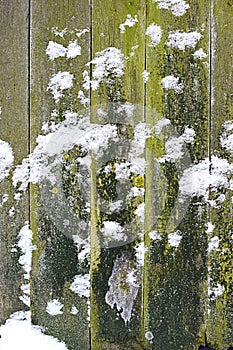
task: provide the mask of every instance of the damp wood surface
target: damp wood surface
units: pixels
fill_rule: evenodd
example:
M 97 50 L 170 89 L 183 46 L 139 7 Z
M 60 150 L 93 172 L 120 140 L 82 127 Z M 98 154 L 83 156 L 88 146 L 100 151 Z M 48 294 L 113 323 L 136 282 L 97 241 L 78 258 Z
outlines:
M 62 214 L 57 207 L 50 207 L 47 197 L 53 188 L 45 186 L 44 192 L 36 185 L 31 185 L 31 226 L 34 233 L 34 238 L 33 242 L 36 246 L 33 256 L 31 278 L 31 303 L 32 320 L 34 324 L 39 324 L 46 328 L 46 333 L 64 341 L 69 349 L 78 350 L 89 349 L 88 307 L 86 299 L 80 297 L 70 290 L 70 286 L 74 278 L 78 273 L 82 273 L 83 269 L 78 260 L 78 251 L 71 236 L 66 235 L 57 228 L 56 223 Z M 82 82 L 82 72 L 85 68 L 84 64 L 89 61 L 90 44 L 89 33 L 80 39 L 82 54 L 74 63 L 72 59 L 66 60 L 63 56 L 51 61 L 45 52 L 50 40 L 67 47 L 70 41 L 77 39 L 75 29 L 83 30 L 90 27 L 89 20 L 89 1 L 71 1 L 47 0 L 45 1 L 31 1 L 31 44 L 30 79 L 31 83 L 30 98 L 30 118 L 31 150 L 35 148 L 37 135 L 41 133 L 42 123 L 50 122 L 52 110 L 57 110 L 57 114 L 53 119 L 54 124 L 62 121 L 66 111 L 77 110 L 80 106 L 77 96 Z M 50 78 L 58 72 L 68 71 L 74 75 L 75 82 L 75 90 L 65 92 L 64 98 L 55 103 L 51 93 L 47 88 Z M 56 299 L 63 305 L 62 314 L 55 317 L 49 314 L 46 310 L 48 303 Z M 54 30 L 61 31 L 67 28 L 67 33 L 64 37 L 54 34 Z M 72 307 L 76 307 L 78 311 L 75 315 L 71 313 Z M 57 198 L 52 198 L 56 202 Z
M 160 5 L 169 1 L 50 0 L 10 1 L 0 0 L 0 108 L 0 139 L 9 143 L 13 150 L 16 165 L 35 149 L 42 127 L 59 124 L 65 120 L 67 113 L 77 112 L 79 116 L 88 116 L 93 127 L 103 125 L 116 126 L 117 140 L 110 140 L 108 149 L 101 156 L 90 153 L 90 188 L 83 196 L 80 180 L 80 159 L 86 157 L 76 145 L 64 155 L 62 167 L 58 168 L 57 176 L 61 178 L 65 197 L 60 197 L 60 189 L 48 183 L 31 184 L 19 201 L 15 201 L 12 180 L 13 169 L 0 185 L 0 321 L 1 325 L 15 311 L 27 309 L 20 299 L 24 273 L 19 261 L 22 253 L 17 245 L 20 230 L 28 220 L 34 236 L 30 288 L 32 323 L 43 327 L 46 333 L 64 342 L 69 350 L 161 350 L 168 348 L 195 350 L 207 340 L 215 350 L 225 350 L 232 344 L 233 302 L 232 248 L 233 232 L 232 219 L 233 187 L 230 169 L 220 174 L 229 181 L 216 189 L 209 185 L 209 198 L 196 194 L 185 198 L 181 196 L 180 182 L 184 171 L 205 163 L 211 176 L 216 176 L 217 161 L 231 168 L 233 151 L 225 147 L 231 131 L 233 108 L 232 75 L 233 59 L 232 28 L 233 2 L 216 0 L 187 0 L 188 6 L 182 15 L 175 12 L 174 7 L 164 8 Z M 145 125 L 152 131 L 146 140 L 144 152 L 145 172 L 130 171 L 127 178 L 117 178 L 117 167 L 127 163 L 138 125 Z M 72 232 L 60 226 L 68 206 L 72 213 L 86 227 L 83 231 L 77 224 L 77 232 L 90 238 L 90 258 L 81 258 L 84 246 L 76 244 Z M 182 159 L 158 161 L 166 155 L 169 140 L 178 142 L 188 129 L 195 132 L 194 142 L 185 143 Z M 56 101 L 48 87 L 51 80 L 58 72 L 68 72 L 73 75 L 73 89 L 64 89 L 62 98 Z M 74 59 L 64 56 L 51 59 L 46 51 L 51 41 L 66 47 L 75 40 L 81 46 L 81 54 Z M 76 276 L 87 276 L 90 272 L 90 298 L 73 292 L 70 287 Z M 182 48 L 177 44 L 167 45 L 173 33 L 201 33 L 197 41 Z M 106 225 L 120 229 L 119 236 L 125 231 L 128 238 L 104 237 Z M 48 305 L 57 301 L 64 306 L 55 316 L 48 312 Z M 166 77 L 179 78 L 173 87 L 166 87 L 164 82 Z M 154 44 L 147 28 L 151 26 L 157 32 Z M 145 203 L 144 221 L 136 214 Z M 145 263 L 139 263 L 137 250 L 140 246 Z M 127 194 L 132 186 L 138 194 L 128 199 Z M 100 67 L 103 62 L 108 66 L 103 76 Z M 84 93 L 87 102 L 81 104 L 80 91 Z M 134 22 L 133 26 L 125 25 L 127 19 Z M 5 194 L 10 198 L 1 205 Z M 172 237 L 178 237 L 179 243 L 172 241 Z M 59 201 L 65 198 L 64 208 Z M 9 214 L 14 206 L 15 215 Z

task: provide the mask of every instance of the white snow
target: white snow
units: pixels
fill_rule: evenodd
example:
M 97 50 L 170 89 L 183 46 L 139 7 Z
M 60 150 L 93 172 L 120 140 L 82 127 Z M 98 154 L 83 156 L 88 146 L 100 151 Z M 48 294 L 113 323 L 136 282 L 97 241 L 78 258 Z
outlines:
M 74 306 L 72 306 L 70 313 L 74 315 L 78 314 L 78 309 Z
M 134 247 L 136 254 L 135 254 L 138 266 L 142 267 L 144 266 L 144 262 L 145 254 L 148 250 L 148 249 L 149 248 L 145 247 L 144 242 L 140 242 L 142 243 L 139 243 Z
M 156 25 L 153 22 L 146 30 L 146 35 L 150 36 L 151 42 L 149 45 L 154 47 L 158 45 L 160 43 L 162 35 L 162 30 L 160 26 Z
M 86 106 L 90 104 L 90 99 L 86 97 L 85 96 L 83 91 L 81 90 L 79 90 L 78 94 L 78 98 L 80 102 L 82 105 Z
M 10 217 L 13 217 L 15 214 L 15 207 L 11 207 L 8 213 Z
M 0 341 L 0 348 L 3 350 L 12 350 L 16 349 L 21 350 L 42 350 L 68 350 L 64 343 L 59 341 L 51 336 L 43 334 L 40 327 L 31 325 L 31 319 L 30 312 L 19 311 L 15 313 L 7 320 L 5 324 L 0 327 L 0 332 L 1 336 Z
M 173 15 L 178 17 L 183 16 L 190 7 L 184 0 L 154 0 L 152 1 L 158 3 L 158 7 L 161 9 L 164 9 L 171 10 L 171 11 Z
M 77 43 L 77 41 L 69 42 L 69 44 L 67 48 L 64 47 L 64 46 L 53 41 L 49 41 L 49 43 L 46 50 L 46 54 L 49 56 L 50 60 L 53 60 L 59 57 L 63 57 L 65 56 L 68 58 L 74 58 L 79 55 L 81 55 L 81 48 Z
M 145 83 L 148 81 L 150 73 L 148 72 L 146 71 L 148 70 L 144 70 L 142 73 L 143 81 Z
M 123 227 L 117 222 L 113 221 L 104 221 L 103 223 L 103 227 L 101 230 L 101 231 L 105 238 L 109 240 L 113 239 L 117 241 L 120 240 L 125 240 L 125 235 Z
M 209 288 L 211 287 L 208 288 L 208 294 L 210 298 L 211 296 L 212 300 L 220 296 L 224 293 L 225 289 L 225 287 L 219 284 L 218 283 L 216 287 Z
M 209 253 L 213 251 L 218 249 L 219 247 L 220 240 L 219 237 L 215 236 L 213 237 L 209 240 L 208 247 L 208 251 Z
M 12 167 L 14 160 L 13 152 L 11 146 L 6 142 L 0 139 L 0 182 L 6 177 L 9 175 L 10 169 Z
M 196 31 L 190 32 L 188 33 L 177 30 L 169 34 L 167 44 L 170 47 L 178 48 L 179 50 L 183 51 L 187 48 L 195 48 L 195 47 L 200 39 L 201 39 L 202 35 Z
M 26 273 L 25 275 L 24 273 L 24 278 L 28 280 L 30 278 L 31 264 L 32 256 L 32 252 L 35 248 L 35 246 L 33 246 L 32 241 L 33 232 L 30 230 L 28 221 L 27 223 L 26 221 L 25 224 L 21 229 L 18 236 L 19 240 L 18 242 L 18 246 L 21 250 L 23 254 L 19 257 L 19 262 L 23 267 Z
M 82 275 L 83 274 L 75 275 L 74 280 L 71 285 L 70 288 L 73 292 L 77 294 L 81 297 L 83 296 L 87 298 L 91 297 L 90 296 L 90 273 Z
M 207 55 L 201 47 L 199 50 L 195 51 L 193 55 L 195 59 L 199 59 L 201 60 L 207 57 Z
M 125 31 L 125 27 L 132 27 L 138 22 L 137 15 L 134 16 L 134 18 L 130 15 L 132 14 L 128 14 L 126 19 L 125 22 L 119 25 L 120 31 L 122 33 L 126 32 Z
M 214 225 L 210 222 L 209 221 L 206 225 L 207 229 L 206 228 L 206 232 L 208 235 L 212 233 L 215 227 L 215 225 Z
M 115 175 L 116 180 L 128 179 L 130 175 L 131 171 L 130 167 L 131 165 L 131 163 L 127 161 L 126 162 L 116 163 L 114 164 L 115 170 L 116 177 Z
M 68 89 L 70 89 L 72 86 L 72 82 L 73 76 L 71 73 L 67 72 L 59 72 L 53 76 L 50 80 L 49 84 L 48 85 L 48 89 L 51 90 L 52 93 L 56 102 L 58 102 L 58 101 L 63 95 L 62 91 Z
M 77 43 L 77 41 L 73 41 L 75 42 L 69 42 L 69 44 L 67 48 L 67 55 L 66 53 L 67 58 L 75 58 L 77 56 L 81 55 L 81 48 Z
M 81 37 L 83 34 L 91 32 L 90 31 L 90 29 L 89 28 L 85 28 L 82 30 L 78 30 L 78 32 L 76 34 L 77 37 Z
M 53 60 L 59 57 L 64 57 L 66 54 L 67 50 L 64 46 L 53 41 L 49 41 L 49 43 L 46 50 L 46 54 L 49 56 L 50 60 Z
M 62 309 L 64 305 L 58 300 L 56 299 L 54 299 L 47 302 L 46 312 L 52 316 L 54 316 L 58 315 L 63 314 L 63 311 L 60 309 Z
M 189 143 L 193 144 L 194 143 L 194 139 L 196 134 L 193 128 L 186 127 L 182 135 L 178 137 L 171 137 L 167 142 L 166 140 L 165 147 L 166 155 L 159 158 L 159 162 L 170 161 L 170 162 L 174 162 L 178 159 L 182 158 L 184 154 L 184 147 L 185 143 Z
M 207 158 L 201 161 L 197 164 L 193 165 L 185 170 L 180 180 L 180 189 L 182 194 L 192 196 L 203 196 L 208 201 L 208 193 L 210 185 L 214 191 L 221 187 L 226 188 L 230 188 L 231 184 L 229 180 L 229 176 L 233 173 L 233 164 L 229 164 L 229 163 L 226 159 L 222 159 L 216 156 L 212 156 L 211 164 Z M 211 166 L 211 172 L 210 169 L 210 164 Z
M 163 128 L 171 124 L 171 121 L 170 120 L 166 118 L 163 118 L 161 119 L 157 122 L 155 126 L 155 130 L 157 134 L 160 134 Z
M 183 89 L 183 84 L 181 83 L 179 83 L 180 78 L 178 77 L 174 77 L 173 75 L 169 75 L 169 76 L 164 77 L 161 82 L 164 89 L 167 90 L 172 89 L 179 94 L 180 93 L 182 93 Z
M 171 233 L 168 235 L 168 242 L 172 248 L 173 247 L 178 248 L 179 245 L 182 238 L 181 232 L 178 229 L 178 231 Z
M 139 205 L 135 211 L 135 213 L 139 218 L 141 223 L 142 222 L 143 224 L 144 220 L 144 215 L 145 207 L 145 203 L 143 203 L 139 204 Z
M 156 231 L 150 231 L 149 234 L 149 238 L 152 240 L 161 240 L 162 239 L 161 234 L 160 234 Z
M 8 194 L 4 194 L 2 197 L 0 205 L 0 209 L 4 204 L 5 203 L 7 202 L 9 198 Z
M 87 71 L 85 71 L 84 76 L 84 82 L 83 87 L 87 90 L 91 88 L 95 91 L 99 86 L 100 82 L 107 78 L 111 80 L 115 78 L 121 78 L 124 73 L 125 64 L 125 60 L 124 56 L 120 50 L 114 47 L 109 47 L 101 51 L 96 53 L 94 59 L 87 64 L 87 66 L 92 65 L 94 66 L 92 73 L 92 79 L 91 81 Z

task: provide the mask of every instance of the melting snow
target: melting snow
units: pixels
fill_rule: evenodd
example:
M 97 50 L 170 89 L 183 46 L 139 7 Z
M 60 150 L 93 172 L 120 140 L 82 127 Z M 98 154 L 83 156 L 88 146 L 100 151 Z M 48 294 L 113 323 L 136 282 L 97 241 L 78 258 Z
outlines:
M 114 308 L 114 304 L 115 305 L 125 323 L 129 322 L 131 318 L 133 305 L 135 299 L 137 295 L 140 283 L 140 274 L 132 266 L 131 259 L 127 255 L 123 253 L 120 257 L 117 257 L 114 263 L 113 270 L 108 282 L 109 289 L 105 296 L 105 300 L 107 304 Z

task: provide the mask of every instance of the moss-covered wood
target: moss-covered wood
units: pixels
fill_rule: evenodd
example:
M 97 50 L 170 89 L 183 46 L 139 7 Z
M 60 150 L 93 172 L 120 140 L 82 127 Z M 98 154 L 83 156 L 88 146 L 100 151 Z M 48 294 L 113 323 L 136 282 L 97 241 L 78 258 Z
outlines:
M 58 123 L 64 120 L 66 111 L 79 113 L 83 107 L 77 95 L 82 88 L 82 73 L 84 69 L 89 70 L 85 65 L 89 60 L 90 45 L 89 22 L 90 16 L 89 1 L 45 1 L 31 1 L 31 88 L 30 95 L 31 145 L 32 151 L 36 144 L 36 138 L 38 134 L 42 134 L 42 123 Z M 40 188 L 31 185 L 31 225 L 34 235 L 34 243 L 38 249 L 34 251 L 31 278 L 31 307 L 33 323 L 38 324 L 45 327 L 47 333 L 52 335 L 65 342 L 70 350 L 89 349 L 88 298 L 79 296 L 70 290 L 75 275 L 87 272 L 88 268 L 85 263 L 81 264 L 78 258 L 78 251 L 68 227 L 57 226 L 57 221 L 64 219 L 62 209 L 56 205 L 57 191 L 51 185 L 43 184 Z M 61 175 L 64 188 L 64 196 L 69 197 L 71 213 L 75 216 L 78 209 L 75 201 L 78 195 L 73 179 L 72 168 L 76 162 L 79 152 L 74 150 L 65 155 Z M 56 74 L 63 71 L 73 73 L 73 88 L 65 91 L 62 98 L 56 102 L 48 88 L 49 80 Z M 52 61 L 46 52 L 50 40 L 65 47 L 76 41 L 81 47 L 81 54 L 75 58 L 59 57 Z M 57 299 L 63 306 L 62 313 L 53 316 L 46 311 L 47 303 Z M 77 36 L 83 29 L 87 29 L 83 35 Z M 70 161 L 70 172 L 65 170 Z M 63 30 L 65 35 L 60 34 Z M 68 189 L 72 187 L 72 192 Z
M 110 148 L 98 159 L 93 159 L 92 168 L 92 212 L 91 223 L 92 227 L 91 238 L 91 349 L 142 349 L 141 328 L 142 287 L 141 280 L 141 269 L 137 267 L 135 247 L 140 241 L 140 234 L 143 230 L 143 226 L 137 218 L 135 212 L 137 208 L 144 200 L 143 195 L 135 197 L 130 200 L 127 195 L 133 186 L 144 187 L 143 175 L 131 172 L 127 179 L 117 179 L 116 170 L 118 165 L 126 164 L 128 158 L 136 124 L 144 121 L 144 85 L 142 75 L 144 66 L 146 3 L 141 1 L 125 2 L 119 1 L 107 2 L 96 0 L 92 1 L 92 77 L 95 78 L 95 57 L 108 54 L 105 50 L 114 50 L 118 56 L 122 58 L 124 65 L 122 76 L 112 76 L 112 72 L 101 82 L 99 88 L 91 92 L 91 122 L 103 124 L 112 123 L 117 126 L 118 141 L 114 140 L 110 143 Z M 112 240 L 106 243 L 103 234 L 105 224 L 110 223 L 120 226 L 127 237 L 125 241 L 118 239 L 116 231 Z M 125 26 L 125 31 L 119 26 L 126 21 L 128 15 L 137 20 L 132 27 Z M 135 271 L 135 281 L 136 287 L 132 287 L 128 279 L 130 271 Z M 132 116 L 127 115 L 127 108 L 130 104 L 135 109 Z M 117 201 L 121 201 L 121 205 L 115 209 L 110 209 Z M 104 119 L 98 112 L 101 108 L 105 114 Z M 111 166 L 111 171 L 106 173 L 105 168 Z M 117 303 L 117 297 L 121 294 L 121 301 Z
M 0 139 L 9 143 L 12 148 L 14 155 L 15 164 L 19 164 L 28 152 L 28 44 L 28 18 L 29 10 L 28 1 L 16 1 L 12 2 L 1 0 L 0 5 L 0 103 L 1 110 L 0 119 Z M 19 231 L 28 219 L 28 206 L 29 206 L 27 194 L 24 195 L 19 202 L 14 199 L 14 189 L 12 185 L 12 172 L 8 177 L 0 183 L 0 289 L 0 322 L 1 324 L 14 312 L 25 307 L 19 298 L 22 293 L 20 287 L 24 282 L 23 277 L 24 271 L 18 261 L 21 253 L 20 249 L 17 247 Z M 7 199 L 6 203 L 3 199 Z
M 188 202 L 179 202 L 180 191 L 179 183 L 182 173 L 182 167 L 191 166 L 202 159 L 208 157 L 209 139 L 209 75 L 208 60 L 196 60 L 193 53 L 201 47 L 208 54 L 209 40 L 209 20 L 210 6 L 209 1 L 196 1 L 189 1 L 190 7 L 183 16 L 175 16 L 168 10 L 159 9 L 153 1 L 149 1 L 148 8 L 147 27 L 153 23 L 161 27 L 162 33 L 161 41 L 155 48 L 150 45 L 150 40 L 147 41 L 146 68 L 150 75 L 146 85 L 147 121 L 152 126 L 165 117 L 171 121 L 169 128 L 149 139 L 147 143 L 147 158 L 148 164 L 146 176 L 146 232 L 145 239 L 148 250 L 145 261 L 144 276 L 144 321 L 145 333 L 150 332 L 147 343 L 148 348 L 155 349 L 173 348 L 180 349 L 196 349 L 199 343 L 204 343 L 204 323 L 205 307 L 203 299 L 207 274 L 207 239 L 206 235 L 207 205 L 200 197 L 195 197 Z M 180 161 L 159 163 L 157 159 L 165 154 L 165 142 L 171 137 L 179 137 L 184 131 L 186 127 L 191 127 L 195 132 L 195 143 L 185 145 L 186 149 Z M 182 49 L 168 45 L 169 35 L 175 31 L 186 32 L 192 32 L 196 31 L 202 34 L 201 40 L 193 47 Z M 162 87 L 162 79 L 171 75 L 179 78 L 179 82 L 183 85 L 182 92 Z M 177 248 L 169 244 L 169 235 L 175 232 L 182 236 Z
M 92 152 L 89 172 L 83 172 L 82 161 L 88 152 L 77 145 L 66 152 L 57 173 L 62 185 L 63 197 L 59 196 L 59 188 L 46 182 L 29 186 L 30 199 L 26 194 L 16 203 L 12 183 L 12 172 L 0 185 L 0 324 L 12 313 L 25 307 L 20 300 L 23 271 L 19 263 L 20 252 L 17 246 L 18 234 L 25 221 L 30 220 L 34 246 L 31 277 L 31 304 L 32 322 L 44 327 L 46 332 L 64 341 L 70 350 L 118 350 L 145 349 L 160 350 L 169 348 L 194 350 L 207 339 L 215 350 L 224 350 L 232 345 L 233 280 L 232 269 L 232 135 L 233 126 L 232 111 L 232 29 L 233 1 L 199 0 L 180 1 L 180 8 L 168 1 L 156 0 L 111 1 L 97 0 L 52 0 L 8 1 L 0 0 L 0 110 L 0 139 L 10 143 L 17 165 L 35 148 L 37 135 L 65 120 L 67 113 L 85 112 L 82 116 L 90 116 L 92 124 L 115 126 L 116 133 L 103 153 Z M 63 90 L 63 96 L 56 102 L 48 86 L 52 77 L 59 72 L 73 74 L 73 88 Z M 52 60 L 46 52 L 50 40 L 67 48 L 74 41 L 81 46 L 81 54 L 74 58 L 63 55 Z M 77 231 L 86 237 L 90 236 L 90 261 L 85 255 L 89 248 L 83 243 L 75 244 L 62 205 L 68 207 L 77 221 Z M 70 287 L 76 275 L 87 277 L 90 271 L 90 299 L 73 292 Z M 145 172 L 136 164 L 134 152 L 147 132 L 146 146 L 136 158 L 139 163 L 145 161 Z M 64 306 L 54 316 L 46 309 L 50 302 L 59 302 Z M 187 184 L 194 185 L 194 191 L 184 186 L 184 173 L 188 168 L 194 179 Z M 195 169 L 208 178 L 206 190 Z M 179 142 L 183 142 L 183 150 L 179 156 Z M 200 185 L 200 192 L 195 186 L 196 177 Z M 167 155 L 173 149 L 173 160 Z M 188 34 L 179 41 L 177 37 Z M 88 180 L 92 185 L 87 191 Z

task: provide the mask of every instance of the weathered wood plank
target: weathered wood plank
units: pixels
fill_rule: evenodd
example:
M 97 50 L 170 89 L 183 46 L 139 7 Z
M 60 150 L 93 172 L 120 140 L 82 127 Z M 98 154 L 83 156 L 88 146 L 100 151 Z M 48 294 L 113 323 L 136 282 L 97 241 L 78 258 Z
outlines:
M 15 164 L 20 163 L 23 157 L 27 156 L 28 148 L 28 38 L 28 15 L 29 9 L 27 0 L 17 1 L 12 2 L 10 1 L 0 0 L 0 7 L 0 105 L 1 109 L 0 120 L 0 139 L 9 143 L 13 151 Z M 19 232 L 21 228 L 28 219 L 28 198 L 26 193 L 19 202 L 14 199 L 14 189 L 11 182 L 11 174 L 0 182 L 0 323 L 2 323 L 14 312 L 24 308 L 24 306 L 18 297 L 23 294 L 19 287 L 24 283 L 22 266 L 18 262 L 21 252 L 17 245 Z M 2 147 L 0 151 L 1 165 L 1 170 L 4 163 L 4 153 Z M 4 204 L 4 198 L 8 199 Z
M 73 232 L 69 232 L 69 227 L 61 227 L 61 221 L 70 225 L 63 211 L 70 204 L 71 215 L 76 216 L 75 198 L 78 194 L 75 189 L 76 161 L 78 154 L 75 150 L 70 150 L 64 159 L 63 167 L 57 175 L 62 177 L 64 181 L 64 187 L 57 188 L 45 183 L 45 187 L 31 187 L 31 225 L 34 235 L 34 243 L 37 248 L 33 255 L 32 278 L 31 284 L 32 298 L 32 319 L 34 323 L 44 326 L 48 333 L 64 341 L 69 349 L 89 349 L 89 330 L 87 297 L 79 296 L 69 289 L 76 275 L 85 273 L 88 268 L 85 262 L 81 263 L 78 257 L 79 250 L 76 246 L 72 237 Z M 31 6 L 31 145 L 33 150 L 37 135 L 42 133 L 41 128 L 43 123 L 56 124 L 64 120 L 66 113 L 74 112 L 78 113 L 83 107 L 78 96 L 82 86 L 82 72 L 89 69 L 84 65 L 89 61 L 90 23 L 89 1 L 74 1 L 44 0 L 39 2 L 32 0 Z M 63 96 L 56 100 L 56 95 L 53 96 L 48 86 L 52 78 L 60 72 L 68 72 L 64 74 L 73 74 L 72 81 L 72 88 L 62 90 Z M 55 305 L 57 299 L 63 306 L 60 314 L 55 312 L 54 316 L 48 313 L 47 305 Z M 67 50 L 70 44 L 75 46 L 77 51 L 77 45 L 81 46 L 81 54 L 76 52 L 76 57 L 72 57 L 72 51 Z M 62 45 L 63 49 L 54 55 L 54 43 Z M 65 201 L 60 203 L 56 197 L 59 191 L 63 192 Z M 85 32 L 81 33 L 85 28 Z
M 129 152 L 137 123 L 144 120 L 144 85 L 142 75 L 144 66 L 146 3 L 141 1 L 125 2 L 118 0 L 110 2 L 94 0 L 92 12 L 93 17 L 92 54 L 92 80 L 99 85 L 91 91 L 91 113 L 92 122 L 99 124 L 105 124 L 112 123 L 117 126 L 118 141 L 113 140 L 103 156 L 93 159 L 92 168 L 92 193 L 91 270 L 91 343 L 92 349 L 141 349 L 141 288 L 141 267 L 137 266 L 135 246 L 140 242 L 140 234 L 143 230 L 143 225 L 137 218 L 135 214 L 136 209 L 143 201 L 143 174 L 136 173 L 128 167 L 128 175 L 122 178 L 118 168 L 124 165 L 129 158 Z M 98 59 L 107 62 L 103 67 L 105 75 L 98 80 Z M 130 200 L 127 196 L 132 186 L 138 190 L 142 189 L 142 195 L 137 195 Z M 135 108 L 131 117 L 126 108 Z M 126 19 L 131 22 L 132 26 L 124 26 Z M 110 173 L 105 171 L 110 166 Z M 121 234 L 124 238 L 120 239 Z
M 208 292 L 209 296 L 208 309 L 208 336 L 214 346 L 218 349 L 225 349 L 232 345 L 233 303 L 233 276 L 232 269 L 233 265 L 232 255 L 233 251 L 232 246 L 232 234 L 233 230 L 232 221 L 232 185 L 226 181 L 216 190 L 212 192 L 210 215 L 209 250 L 209 271 Z M 232 41 L 233 19 L 233 1 L 222 2 L 217 0 L 212 2 L 212 28 L 211 32 L 212 36 L 211 55 L 211 80 L 212 84 L 211 95 L 211 145 L 212 175 L 217 172 L 219 179 L 224 178 L 224 171 L 229 172 L 229 175 L 225 174 L 229 181 L 230 172 L 232 174 L 232 167 L 233 146 L 231 137 L 233 128 L 233 91 L 232 93 L 233 79 L 232 71 L 233 63 L 233 46 Z
M 185 168 L 193 169 L 194 164 L 208 157 L 209 131 L 209 74 L 208 61 L 193 54 L 201 48 L 208 55 L 209 39 L 209 1 L 192 1 L 186 3 L 182 1 L 179 8 L 172 6 L 168 9 L 163 9 L 164 1 L 149 1 L 147 25 L 155 34 L 154 46 L 149 34 L 147 47 L 146 68 L 150 74 L 146 85 L 147 123 L 153 127 L 161 120 L 166 124 L 164 118 L 168 119 L 170 125 L 155 133 L 147 142 L 146 205 L 145 209 L 146 231 L 145 243 L 148 248 L 145 260 L 144 277 L 144 316 L 145 338 L 148 348 L 161 350 L 165 348 L 186 349 L 196 349 L 197 345 L 204 342 L 203 329 L 205 310 L 203 300 L 206 279 L 207 243 L 206 231 L 207 213 L 207 205 L 201 194 L 199 196 L 195 188 L 192 194 L 192 173 L 182 182 Z M 188 131 L 195 130 L 194 142 L 188 140 L 183 143 L 183 154 L 177 154 L 177 138 Z M 188 181 L 189 196 L 184 196 L 184 184 Z M 189 37 L 181 33 L 191 33 Z M 163 155 L 168 157 L 161 162 Z M 153 24 L 160 27 L 150 27 Z M 189 41 L 193 38 L 193 44 Z

